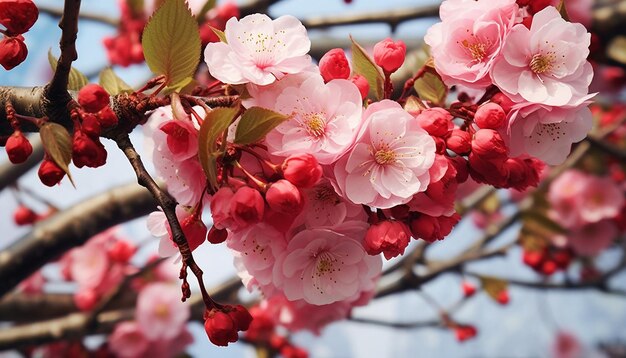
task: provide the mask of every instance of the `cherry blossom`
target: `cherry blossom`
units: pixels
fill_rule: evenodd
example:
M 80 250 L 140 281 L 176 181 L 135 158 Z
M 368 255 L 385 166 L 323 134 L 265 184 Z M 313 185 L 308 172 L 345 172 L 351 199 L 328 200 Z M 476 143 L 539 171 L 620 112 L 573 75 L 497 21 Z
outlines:
M 150 342 L 144 334 L 137 323 L 133 321 L 129 322 L 123 322 L 115 326 L 113 333 L 109 336 L 109 345 L 112 351 L 118 356 L 122 358 L 134 358 L 143 356 L 148 349 Z
M 289 73 L 298 73 L 310 65 L 311 59 L 307 54 L 310 48 L 310 41 L 307 36 L 306 30 L 297 18 L 289 15 L 285 15 L 273 20 L 266 15 L 260 14 L 251 14 L 239 20 L 232 18 L 227 21 L 224 33 L 228 43 L 218 42 L 208 44 L 205 50 L 205 60 L 212 76 L 226 83 L 235 84 L 253 83 L 259 85 L 267 85 Z
M 364 115 L 366 121 L 353 149 L 338 161 L 334 168 L 337 185 L 343 195 L 356 204 L 364 204 L 382 208 L 388 208 L 409 202 L 413 195 L 426 189 L 430 180 L 429 170 L 435 160 L 435 142 L 417 123 L 412 116 L 405 111 L 395 102 L 384 100 L 369 106 Z
M 139 295 L 137 300 L 136 319 L 139 326 L 144 335 L 151 340 L 162 339 L 168 340 L 177 336 L 183 329 L 190 315 L 190 310 L 189 305 L 186 305 L 180 301 L 180 291 L 177 286 L 164 283 L 154 283 L 143 288 Z
M 586 99 L 593 72 L 591 65 L 586 59 L 589 53 L 590 35 L 582 24 L 566 22 L 552 5 L 534 15 L 530 29 L 521 24 L 515 26 L 510 32 L 503 47 L 501 56 L 495 61 L 491 73 L 494 84 L 517 102 L 525 101 L 555 106 L 561 106 L 569 104 L 577 104 Z

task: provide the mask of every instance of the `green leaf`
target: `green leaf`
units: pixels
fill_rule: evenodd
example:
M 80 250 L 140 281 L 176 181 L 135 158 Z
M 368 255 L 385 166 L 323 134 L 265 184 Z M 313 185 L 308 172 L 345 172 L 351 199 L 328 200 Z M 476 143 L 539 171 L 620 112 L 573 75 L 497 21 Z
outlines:
M 79 71 L 72 66 L 70 72 L 68 79 L 68 90 L 73 90 L 77 91 L 89 83 L 89 81 L 87 77 Z M 50 49 L 48 52 L 48 59 L 53 72 L 56 71 L 58 60 L 52 53 Z
M 120 78 L 119 78 L 111 68 L 106 68 L 100 72 L 99 79 L 99 84 L 111 95 L 116 95 L 123 92 L 132 92 L 132 88 Z
M 207 13 L 216 6 L 217 1 L 215 0 L 208 0 L 200 11 L 197 15 L 197 19 L 198 23 L 199 23 L 203 22 Z
M 565 1 L 566 0 L 560 0 L 558 5 L 557 8 L 562 18 L 566 21 L 570 21 L 568 13 L 566 8 Z
M 607 56 L 611 59 L 615 61 L 619 62 L 626 65 L 626 36 L 617 36 L 611 41 L 607 47 Z
M 428 71 L 415 81 L 414 86 L 415 89 L 421 99 L 429 101 L 436 105 L 441 106 L 445 105 L 445 101 L 447 96 L 447 87 L 438 75 Z
M 284 121 L 290 117 L 268 109 L 257 107 L 251 107 L 243 113 L 242 117 L 237 126 L 234 142 L 238 144 L 249 144 L 257 142 L 273 129 Z
M 208 25 L 215 34 L 220 40 L 220 41 L 224 43 L 228 43 L 224 32 L 212 26 Z
M 165 75 L 166 83 L 169 87 L 176 88 L 183 82 L 194 75 L 200 59 L 200 38 L 196 21 L 184 0 L 166 0 L 148 21 L 143 33 L 142 42 L 145 59 L 152 72 L 158 75 Z
M 73 180 L 69 171 L 69 163 L 71 162 L 72 150 L 72 140 L 68 131 L 62 126 L 53 122 L 47 122 L 40 127 L 40 137 L 45 151 L 50 157 L 67 175 L 73 185 L 74 185 Z
M 199 131 L 199 159 L 208 181 L 211 189 L 215 189 L 218 185 L 217 178 L 217 158 L 222 154 L 219 150 L 218 146 L 216 142 L 220 135 L 226 131 L 240 109 L 229 107 L 218 107 L 207 113 Z
M 535 210 L 526 210 L 521 212 L 521 218 L 524 223 L 524 227 L 528 226 L 532 229 L 533 226 L 532 223 L 539 224 L 541 228 L 546 229 L 550 232 L 560 234 L 567 234 L 568 230 L 566 229 L 558 223 L 548 217 L 544 212 L 540 212 Z M 534 231 L 543 231 L 537 229 Z
M 367 80 L 370 87 L 370 93 L 373 93 L 376 100 L 383 98 L 384 75 L 381 70 L 374 62 L 364 49 L 350 36 L 352 43 L 351 49 L 352 53 L 352 68 L 355 73 L 363 76 Z

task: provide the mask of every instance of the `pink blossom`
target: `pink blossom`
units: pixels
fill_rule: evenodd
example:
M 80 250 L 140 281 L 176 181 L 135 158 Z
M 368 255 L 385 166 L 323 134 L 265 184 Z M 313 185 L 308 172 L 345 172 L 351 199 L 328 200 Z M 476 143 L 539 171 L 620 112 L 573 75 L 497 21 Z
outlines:
M 322 164 L 331 164 L 351 147 L 361 126 L 362 100 L 357 87 L 351 82 L 347 80 L 333 80 L 325 84 L 320 75 L 314 75 L 309 77 L 297 86 L 285 88 L 274 100 L 274 104 L 270 108 L 284 114 L 290 115 L 290 119 L 279 125 L 266 136 L 266 142 L 269 152 L 274 155 L 284 157 L 294 154 L 310 153 Z
M 305 227 L 310 229 L 314 228 L 331 227 L 338 225 L 346 221 L 352 220 L 365 221 L 367 218 L 362 206 L 351 203 L 338 195 L 331 184 L 327 179 L 324 179 L 312 188 L 304 190 L 305 206 L 300 217 L 295 221 L 298 223 L 304 223 Z
M 318 335 L 320 334 L 322 329 L 330 323 L 341 320 L 346 319 L 350 313 L 353 305 L 346 301 L 339 301 L 325 305 L 316 305 L 308 303 L 303 300 L 290 301 L 283 295 L 275 295 L 266 302 L 267 308 L 273 315 L 276 321 L 291 331 L 309 330 Z
M 180 301 L 180 290 L 178 285 L 172 285 L 161 283 L 154 283 L 146 286 L 139 294 L 137 299 L 136 318 L 139 327 L 146 337 L 152 340 L 163 339 L 167 340 L 175 337 L 181 333 L 190 315 L 190 307 Z
M 145 357 L 156 358 L 168 358 L 180 356 L 184 351 L 187 346 L 194 342 L 194 338 L 193 336 L 187 327 L 183 327 L 179 334 L 172 338 L 168 339 L 158 339 L 151 341 L 148 349 L 145 354 Z
M 230 234 L 226 242 L 228 247 L 236 252 L 235 257 L 236 267 L 240 276 L 243 280 L 246 287 L 251 290 L 253 286 L 258 285 L 267 295 L 267 290 L 264 290 L 265 286 L 271 287 L 272 281 L 272 272 L 278 258 L 282 256 L 287 245 L 287 241 L 284 235 L 263 222 L 262 224 L 251 226 L 243 230 L 236 232 Z
M 604 220 L 599 222 L 586 225 L 578 229 L 572 229 L 567 237 L 569 246 L 572 247 L 577 254 L 585 256 L 596 256 L 609 246 L 617 236 L 620 233 L 613 221 L 608 220 Z
M 549 6 L 534 15 L 530 29 L 522 24 L 516 25 L 509 34 L 502 50 L 502 55 L 497 58 L 493 66 L 491 74 L 494 83 L 505 93 L 518 102 L 525 101 L 555 106 L 577 104 L 587 99 L 588 88 L 593 75 L 592 65 L 586 60 L 589 53 L 590 35 L 582 24 L 565 22 L 555 7 Z
M 583 353 L 583 348 L 580 342 L 577 337 L 572 334 L 568 332 L 563 331 L 559 331 L 556 336 L 552 348 L 552 358 L 577 358 L 582 357 Z
M 373 51 L 373 55 L 375 63 L 382 68 L 384 72 L 389 74 L 394 72 L 400 68 L 404 62 L 406 54 L 406 46 L 402 39 L 394 42 L 391 38 L 387 38 L 375 44 Z
M 288 15 L 282 16 L 274 20 L 263 14 L 251 14 L 239 20 L 232 18 L 227 21 L 224 32 L 228 43 L 218 42 L 208 44 L 205 50 L 205 60 L 212 76 L 225 83 L 232 84 L 242 84 L 250 82 L 259 85 L 268 85 L 287 74 L 300 72 L 310 65 L 311 59 L 307 54 L 310 48 L 310 42 L 304 27 L 297 18 Z
M 431 181 L 426 191 L 418 193 L 407 203 L 411 211 L 420 212 L 434 217 L 443 216 L 450 216 L 455 212 L 454 208 L 454 204 L 456 197 L 456 191 L 458 184 L 456 179 L 457 171 L 454 165 L 450 164 L 447 158 L 442 155 L 437 155 L 434 165 L 429 170 Z
M 136 322 L 123 322 L 116 325 L 114 330 L 109 338 L 109 346 L 112 352 L 121 358 L 135 358 L 144 356 L 145 353 L 151 343 L 143 333 L 139 326 Z
M 106 249 L 104 245 L 100 243 L 91 241 L 84 245 L 71 251 L 70 271 L 72 279 L 82 288 L 96 289 L 104 279 L 107 274 L 110 264 Z
M 441 22 L 434 25 L 429 29 L 424 39 L 427 44 L 431 46 L 431 51 L 437 71 L 448 85 L 462 85 L 472 88 L 484 88 L 491 84 L 489 73 L 494 63 L 495 58 L 500 54 L 506 36 L 514 23 L 518 7 L 514 0 L 477 1 L 457 0 L 447 0 L 442 3 L 440 10 Z
M 430 180 L 429 170 L 435 159 L 435 142 L 397 102 L 384 100 L 369 106 L 364 114 L 365 122 L 353 149 L 338 161 L 334 168 L 338 188 L 345 197 L 356 204 L 364 204 L 381 208 L 388 208 L 409 202 L 413 195 L 426 189 Z
M 550 186 L 547 197 L 551 207 L 549 214 L 550 217 L 566 228 L 577 227 L 583 224 L 583 220 L 580 216 L 578 201 L 585 189 L 587 182 L 587 175 L 577 170 L 568 170 L 555 179 Z
M 196 156 L 198 152 L 198 131 L 190 121 L 176 120 L 172 120 L 164 123 L 159 126 L 159 130 L 165 134 L 165 141 L 159 134 L 158 138 L 155 132 L 155 140 L 157 143 L 159 151 L 167 150 L 170 154 L 168 157 L 174 161 L 182 161 Z
M 302 231 L 294 236 L 288 245 L 284 259 L 274 273 L 274 280 L 284 291 L 286 297 L 290 300 L 302 299 L 311 304 L 322 305 L 357 297 L 363 288 L 373 284 L 370 272 L 372 268 L 380 270 L 381 264 L 381 258 L 367 255 L 361 243 L 355 239 L 331 230 L 315 229 Z
M 616 217 L 620 213 L 621 209 L 624 204 L 624 192 L 610 177 L 605 177 L 589 176 L 579 199 L 582 203 L 578 207 L 580 217 L 585 221 L 589 223 L 597 222 L 603 219 L 608 219 Z
M 541 105 L 521 105 L 509 113 L 509 125 L 508 134 L 510 138 L 510 153 L 512 157 L 526 154 L 539 159 L 550 165 L 556 165 L 562 163 L 570 152 L 572 143 L 578 142 L 585 138 L 592 126 L 592 117 L 586 103 L 575 106 L 552 107 Z

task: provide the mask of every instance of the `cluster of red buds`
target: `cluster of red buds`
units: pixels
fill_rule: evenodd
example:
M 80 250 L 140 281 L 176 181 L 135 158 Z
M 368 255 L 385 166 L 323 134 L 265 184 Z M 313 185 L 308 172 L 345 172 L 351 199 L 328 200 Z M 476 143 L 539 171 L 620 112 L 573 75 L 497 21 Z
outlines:
M 226 346 L 230 343 L 235 343 L 238 339 L 238 331 L 246 331 L 249 327 L 253 319 L 247 309 L 240 305 L 235 306 L 229 305 L 217 305 L 212 308 L 205 311 L 204 315 L 205 325 L 205 330 L 210 341 L 217 346 Z
M 308 358 L 308 352 L 304 349 L 294 345 L 285 337 L 276 333 L 276 324 L 270 312 L 266 309 L 264 309 L 259 306 L 255 306 L 250 309 L 250 313 L 253 319 L 245 335 L 247 340 L 267 346 L 274 351 L 279 353 L 286 358 Z
M 28 51 L 22 35 L 28 31 L 34 24 L 38 17 L 39 13 L 38 9 L 32 0 L 0 0 L 0 25 L 4 26 L 6 30 L 0 30 L 4 34 L 3 38 L 0 42 L 0 63 L 6 70 L 10 70 L 23 62 L 27 58 Z
M 537 272 L 547 276 L 549 276 L 560 270 L 565 270 L 570 264 L 574 255 L 570 248 L 545 247 L 537 250 L 524 250 L 523 255 L 523 262 Z

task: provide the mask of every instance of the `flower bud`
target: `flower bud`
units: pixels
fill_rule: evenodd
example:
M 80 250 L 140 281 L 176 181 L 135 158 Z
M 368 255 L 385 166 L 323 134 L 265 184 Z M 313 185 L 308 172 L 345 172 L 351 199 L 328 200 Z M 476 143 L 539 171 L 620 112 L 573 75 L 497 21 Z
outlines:
M 39 218 L 38 214 L 31 209 L 21 204 L 14 212 L 14 221 L 18 226 L 30 225 L 37 221 Z
M 110 106 L 106 106 L 96 114 L 99 120 L 102 127 L 103 128 L 111 128 L 117 126 L 118 122 L 118 118 L 114 111 L 112 110 Z
M 470 282 L 464 281 L 462 284 L 462 289 L 465 297 L 469 297 L 473 296 L 476 292 L 476 287 L 472 284 Z
M 465 131 L 457 129 L 453 129 L 450 135 L 446 140 L 447 148 L 459 155 L 467 155 L 471 150 L 471 143 L 472 139 L 470 134 Z
M 549 276 L 553 274 L 557 271 L 558 267 L 556 263 L 554 261 L 550 260 L 545 260 L 542 264 L 540 270 L 540 272 L 544 275 Z
M 26 59 L 28 52 L 28 50 L 20 35 L 20 37 L 6 37 L 0 41 L 0 63 L 6 70 L 10 70 L 22 63 Z
M 357 74 L 350 79 L 355 85 L 358 89 L 361 95 L 361 99 L 366 99 L 368 96 L 370 88 L 369 84 L 367 80 L 364 76 Z
M 453 118 L 444 108 L 430 108 L 422 111 L 416 117 L 418 124 L 432 136 L 443 137 L 447 135 L 454 127 L 452 120 Z
M 35 4 L 30 0 L 1 0 L 0 5 L 0 25 L 5 27 L 8 35 L 19 35 L 28 31 L 34 24 L 38 18 L 39 12 Z
M 206 226 L 198 216 L 194 215 L 190 215 L 183 219 L 180 223 L 182 229 L 189 246 L 192 251 L 199 247 L 205 240 L 207 236 L 207 230 Z
M 400 40 L 396 42 L 389 38 L 387 38 L 377 43 L 374 47 L 373 54 L 375 63 L 382 68 L 384 72 L 389 74 L 394 72 L 400 68 L 404 62 L 406 53 L 406 46 L 404 42 Z
M 413 237 L 417 239 L 419 238 L 431 243 L 438 240 L 441 240 L 451 232 L 453 227 L 460 221 L 460 216 L 456 213 L 452 214 L 454 215 L 448 216 L 433 217 L 425 214 L 421 214 L 415 218 L 410 223 L 410 229 Z
M 228 231 L 225 229 L 219 229 L 214 226 L 212 226 L 209 230 L 208 234 L 207 235 L 207 241 L 208 241 L 212 244 L 219 244 L 223 242 L 227 239 L 228 235 Z
M 74 302 L 77 308 L 82 311 L 89 311 L 95 307 L 98 301 L 98 296 L 96 292 L 92 289 L 79 289 L 74 295 Z
M 94 139 L 98 138 L 101 133 L 101 127 L 100 123 L 98 119 L 95 114 L 89 113 L 83 113 L 82 118 L 82 123 L 81 127 L 82 131 L 90 137 Z
M 272 210 L 286 214 L 295 214 L 301 211 L 304 203 L 300 192 L 297 187 L 287 180 L 281 179 L 271 185 L 265 195 L 266 200 Z
M 463 342 L 472 338 L 476 336 L 477 335 L 477 331 L 475 327 L 470 325 L 461 325 L 454 328 L 455 332 L 456 338 L 459 342 Z
M 106 163 L 107 154 L 106 150 L 99 139 L 94 140 L 81 131 L 79 130 L 74 133 L 72 149 L 72 159 L 77 168 L 81 168 L 84 166 L 95 168 L 102 166 Z
M 264 200 L 258 190 L 245 186 L 238 189 L 236 193 L 232 197 L 230 204 L 230 215 L 236 224 L 243 228 L 259 222 L 263 219 L 264 211 Z
M 320 72 L 325 82 L 328 82 L 334 79 L 348 79 L 350 76 L 350 66 L 343 49 L 339 48 L 329 50 L 320 60 L 319 65 Z
M 476 132 L 472 141 L 472 154 L 479 156 L 482 160 L 497 159 L 506 160 L 508 153 L 508 149 L 500 134 L 494 130 L 490 129 L 481 129 Z
M 374 224 L 369 227 L 366 234 L 364 244 L 366 252 L 370 255 L 376 255 L 383 253 L 386 259 L 388 260 L 399 255 L 403 254 L 409 243 L 411 235 L 410 236 L 409 228 L 403 222 L 394 220 L 385 220 Z
M 504 94 L 500 92 L 498 92 L 492 97 L 490 101 L 499 105 L 503 109 L 505 113 L 508 113 L 515 104 L 509 97 Z
M 542 263 L 545 259 L 545 255 L 543 251 L 541 250 L 530 250 L 532 251 L 525 250 L 523 253 L 522 260 L 524 263 L 532 268 L 536 269 L 540 268 Z
M 78 96 L 78 102 L 87 112 L 92 113 L 97 113 L 109 104 L 109 95 L 104 88 L 97 84 L 89 84 L 80 89 Z
M 285 358 L 308 358 L 308 353 L 305 349 L 289 344 L 287 344 L 280 350 L 280 354 Z
M 310 154 L 301 154 L 297 155 L 293 155 L 285 159 L 282 165 L 282 170 L 284 178 L 299 188 L 306 188 L 314 186 L 318 182 L 322 175 L 322 169 L 314 156 Z
M 235 323 L 229 315 L 220 310 L 213 309 L 205 314 L 205 330 L 210 341 L 217 346 L 228 346 L 228 343 L 235 342 L 238 340 L 237 328 Z
M 474 120 L 478 127 L 485 129 L 493 129 L 495 130 L 499 128 L 504 124 L 506 115 L 502 107 L 495 103 L 489 102 L 479 107 L 475 113 Z
M 510 298 L 509 294 L 507 290 L 503 290 L 499 292 L 496 297 L 496 300 L 499 304 L 504 305 L 508 304 L 510 302 Z
M 238 331 L 246 331 L 249 327 L 253 319 L 253 318 L 249 312 L 244 306 L 240 305 L 234 306 L 229 306 L 231 309 L 228 313 L 237 327 Z
M 65 175 L 65 173 L 55 162 L 45 157 L 40 166 L 38 171 L 38 175 L 42 183 L 47 186 L 51 187 L 59 183 Z
M 127 263 L 137 251 L 137 247 L 131 242 L 127 240 L 118 240 L 110 247 L 109 247 L 107 252 L 108 256 L 112 261 L 120 263 Z
M 540 179 L 540 175 L 546 164 L 535 158 L 528 158 L 524 159 L 518 158 L 508 158 L 504 164 L 505 170 L 508 171 L 508 175 L 507 186 L 515 189 L 519 191 L 522 191 L 529 187 L 536 187 L 538 184 Z
M 271 340 L 275 335 L 272 334 L 275 328 L 275 323 L 270 313 L 266 310 L 258 306 L 254 306 L 249 311 L 253 319 L 248 329 L 245 334 L 248 339 L 255 341 L 266 341 L 270 338 L 270 344 L 272 344 Z M 274 349 L 278 350 L 283 346 L 272 346 Z
M 32 153 L 33 149 L 31 144 L 21 131 L 17 130 L 8 139 L 5 146 L 6 152 L 9 158 L 12 163 L 17 164 L 25 162 Z

